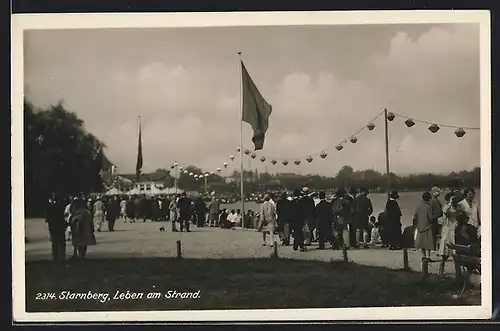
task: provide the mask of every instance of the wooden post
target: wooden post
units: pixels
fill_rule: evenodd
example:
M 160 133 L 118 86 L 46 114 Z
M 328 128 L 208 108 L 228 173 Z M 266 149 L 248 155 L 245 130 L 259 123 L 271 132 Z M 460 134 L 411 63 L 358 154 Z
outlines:
M 277 241 L 274 241 L 273 244 L 273 253 L 272 257 L 274 258 L 278 258 L 278 254 Z
M 422 270 L 424 279 L 428 277 L 429 273 L 429 260 L 425 258 L 423 259 L 422 260 Z
M 348 257 L 347 250 L 345 245 L 344 244 L 342 249 L 343 253 L 343 260 L 344 262 L 348 262 Z
M 403 268 L 405 271 L 410 270 L 409 263 L 408 253 L 408 249 L 407 248 L 403 248 L 403 264 L 404 264 Z
M 179 239 L 176 243 L 177 251 L 177 258 L 180 259 L 182 258 L 181 246 L 181 242 Z

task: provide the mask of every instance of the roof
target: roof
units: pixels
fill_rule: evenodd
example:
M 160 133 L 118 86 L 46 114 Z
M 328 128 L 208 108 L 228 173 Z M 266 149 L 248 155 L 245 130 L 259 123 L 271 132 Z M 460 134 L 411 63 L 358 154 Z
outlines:
M 168 174 L 161 172 L 156 172 L 152 173 L 146 174 L 141 174 L 140 177 L 140 182 L 151 181 L 163 181 L 168 178 Z M 129 180 L 133 182 L 136 182 L 136 175 L 134 174 L 120 174 L 119 176 Z

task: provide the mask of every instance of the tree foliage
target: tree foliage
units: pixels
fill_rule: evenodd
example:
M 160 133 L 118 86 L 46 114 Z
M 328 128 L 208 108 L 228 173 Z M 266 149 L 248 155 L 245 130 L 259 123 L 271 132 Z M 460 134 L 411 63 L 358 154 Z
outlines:
M 84 127 L 84 122 L 73 113 L 66 110 L 62 102 L 44 109 L 36 109 L 29 101 L 25 100 L 24 105 L 24 167 L 25 189 L 25 205 L 27 214 L 34 213 L 39 213 L 51 194 L 72 195 L 94 191 L 102 191 L 103 187 L 100 171 L 103 165 L 101 150 L 106 146 L 93 135 L 87 132 Z

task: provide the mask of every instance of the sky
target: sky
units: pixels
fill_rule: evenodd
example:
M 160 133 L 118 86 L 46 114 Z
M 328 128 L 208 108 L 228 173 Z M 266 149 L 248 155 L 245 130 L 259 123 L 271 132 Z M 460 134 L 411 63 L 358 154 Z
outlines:
M 273 108 L 263 150 L 257 152 L 257 159 L 244 162 L 245 167 L 261 171 L 311 173 L 334 176 L 343 165 L 351 165 L 355 170 L 372 169 L 385 172 L 384 117 L 374 120 L 375 130 L 359 132 L 357 144 L 346 143 L 339 153 L 333 147 L 367 124 L 385 109 L 415 119 L 436 123 L 468 127 L 480 127 L 479 24 L 406 25 L 384 25 L 302 26 L 125 29 L 36 30 L 25 31 L 24 46 L 25 97 L 40 108 L 64 100 L 65 107 L 85 121 L 85 128 L 107 145 L 106 154 L 122 173 L 134 173 L 137 154 L 138 117 L 141 117 L 143 147 L 144 173 L 168 167 L 176 161 L 181 165 L 197 165 L 205 171 L 214 171 L 228 162 L 227 172 L 240 168 L 237 147 L 240 143 L 240 67 L 237 53 L 241 52 L 246 68 L 262 94 Z M 480 133 L 470 130 L 460 139 L 455 136 L 453 128 L 442 128 L 434 135 L 427 130 L 428 124 L 418 124 L 408 129 L 400 117 L 389 123 L 389 150 L 391 171 L 399 174 L 460 171 L 480 165 Z M 243 123 L 243 147 L 253 148 L 250 124 Z M 290 160 L 287 166 L 259 162 L 260 157 Z M 300 166 L 293 165 L 293 159 L 303 157 Z M 324 150 L 329 156 L 322 160 L 318 154 Z M 309 154 L 315 159 L 311 164 L 304 161 Z

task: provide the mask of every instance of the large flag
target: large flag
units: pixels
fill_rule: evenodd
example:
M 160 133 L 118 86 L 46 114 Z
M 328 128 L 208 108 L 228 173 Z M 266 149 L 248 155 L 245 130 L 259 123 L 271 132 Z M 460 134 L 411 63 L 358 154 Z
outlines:
M 259 150 L 263 149 L 265 134 L 268 128 L 269 120 L 272 110 L 272 106 L 264 99 L 249 74 L 243 62 L 241 60 L 242 72 L 242 91 L 243 99 L 242 120 L 248 123 L 252 126 L 254 133 L 252 140 L 255 146 L 255 150 Z
M 142 138 L 141 127 L 139 123 L 139 129 L 138 146 L 138 150 L 136 166 L 136 181 L 139 182 L 140 180 L 140 176 L 143 164 L 142 147 Z

